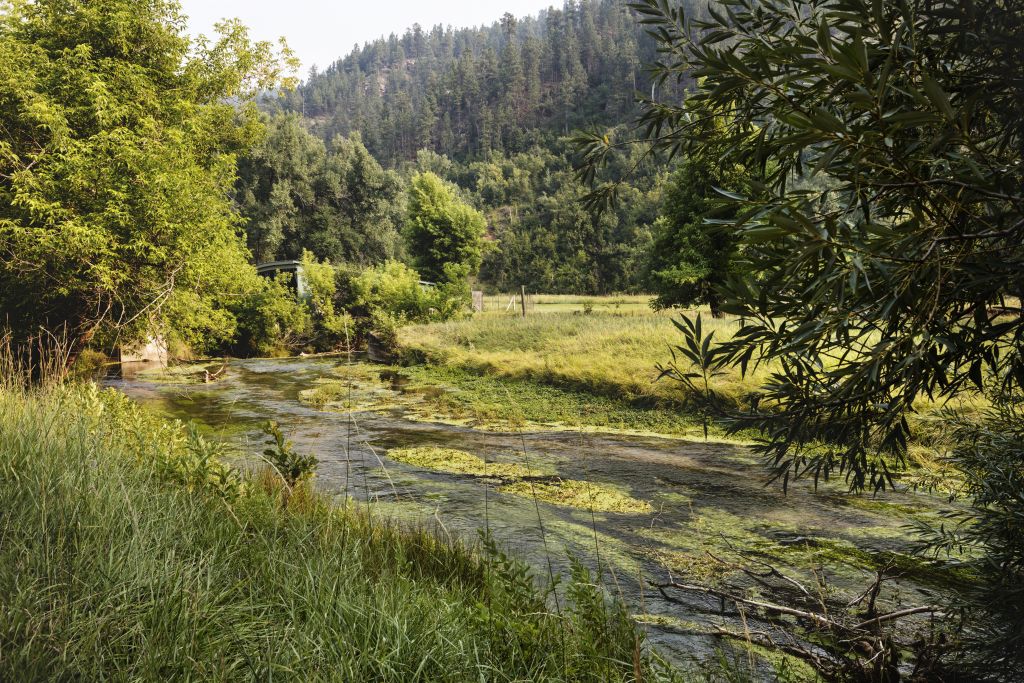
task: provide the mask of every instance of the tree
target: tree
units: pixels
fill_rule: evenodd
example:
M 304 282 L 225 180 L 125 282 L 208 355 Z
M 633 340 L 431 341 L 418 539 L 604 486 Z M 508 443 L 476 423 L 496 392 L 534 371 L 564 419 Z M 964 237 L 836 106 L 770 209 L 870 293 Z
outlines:
M 234 179 L 235 154 L 251 145 L 260 131 L 254 108 L 245 104 L 258 90 L 279 84 L 283 65 L 269 43 L 251 43 L 243 26 L 233 22 L 219 24 L 217 41 L 188 41 L 176 3 L 160 0 L 144 3 L 116 0 L 76 3 L 57 0 L 5 3 L 0 16 L 0 232 L 0 309 L 5 321 L 21 338 L 44 326 L 65 324 L 77 350 L 89 342 L 131 341 L 160 328 L 180 328 L 196 339 L 230 337 L 234 325 L 222 304 L 255 282 L 228 193 Z
M 287 113 L 266 118 L 268 135 L 240 160 L 235 195 L 240 211 L 247 220 L 246 230 L 250 249 L 258 262 L 284 258 L 299 258 L 307 248 L 319 259 L 362 264 L 380 263 L 396 255 L 399 245 L 397 224 L 400 220 L 400 180 L 394 172 L 384 171 L 363 145 L 358 132 L 347 138 L 337 136 L 329 146 L 308 131 L 299 115 Z
M 703 21 L 690 22 L 683 12 L 660 0 L 640 0 L 632 5 L 661 44 L 655 78 L 681 80 L 696 72 L 704 78 L 684 104 L 649 101 L 639 124 L 654 151 L 700 152 L 710 121 L 729 120 L 718 141 L 725 162 L 760 170 L 753 197 L 732 191 L 723 200 L 737 213 L 732 227 L 754 272 L 723 287 L 724 310 L 746 316 L 746 325 L 721 350 L 720 363 L 777 363 L 754 414 L 736 423 L 762 430 L 761 450 L 784 485 L 791 477 L 843 475 L 854 489 L 890 486 L 913 434 L 908 417 L 919 397 L 952 398 L 983 389 L 1018 407 L 990 420 L 986 428 L 961 429 L 956 454 L 980 513 L 967 523 L 966 534 L 988 556 L 978 564 L 992 589 L 987 601 L 994 616 L 984 643 L 1007 680 L 1021 680 L 1024 633 L 1024 546 L 1020 541 L 1020 434 L 1006 427 L 1006 415 L 1017 421 L 1024 374 L 1024 163 L 1024 84 L 1024 3 L 1014 0 L 984 4 L 947 0 L 889 3 L 864 0 L 796 0 L 787 3 L 726 0 Z M 582 141 L 589 175 L 612 145 L 595 134 Z M 597 203 L 614 196 L 613 185 L 596 190 Z
M 481 213 L 460 200 L 449 186 L 432 172 L 416 174 L 412 179 L 410 188 L 405 232 L 410 253 L 423 277 L 437 282 L 446 278 L 445 266 L 449 264 L 465 266 L 468 271 L 475 272 L 480 266 L 483 250 L 483 239 L 486 229 L 486 220 Z
M 701 153 L 713 128 L 721 160 L 757 171 L 751 198 L 739 187 L 726 188 L 721 201 L 737 215 L 731 224 L 755 276 L 735 279 L 722 289 L 724 310 L 745 316 L 747 323 L 722 357 L 745 367 L 756 358 L 781 364 L 759 405 L 766 409 L 753 420 L 769 436 L 764 448 L 778 476 L 847 474 L 854 488 L 889 485 L 892 465 L 901 463 L 910 429 L 905 416 L 920 395 L 945 396 L 998 383 L 1013 387 L 1024 385 L 1024 318 L 1014 299 L 1024 290 L 1024 167 L 1019 161 L 1024 142 L 1024 90 L 1015 75 L 1024 61 L 1024 2 L 996 3 L 982 13 L 953 0 L 893 4 L 851 0 L 825 2 L 798 0 L 794 6 L 730 0 L 708 20 L 689 23 L 681 11 L 653 0 L 643 0 L 632 5 L 657 36 L 663 53 L 655 77 L 681 80 L 698 71 L 704 78 L 683 105 L 650 101 L 639 122 L 656 151 Z M 588 178 L 615 144 L 599 134 L 581 138 Z M 600 186 L 592 199 L 601 202 L 615 195 L 615 185 Z
M 716 187 L 738 186 L 738 172 L 725 172 L 705 154 L 688 157 L 665 186 L 662 212 L 654 227 L 655 233 L 650 255 L 651 284 L 657 296 L 653 304 L 659 308 L 708 304 L 715 318 L 722 316 L 720 290 L 730 277 L 738 274 L 736 237 L 730 230 L 705 223 L 705 219 L 711 217 L 717 205 Z

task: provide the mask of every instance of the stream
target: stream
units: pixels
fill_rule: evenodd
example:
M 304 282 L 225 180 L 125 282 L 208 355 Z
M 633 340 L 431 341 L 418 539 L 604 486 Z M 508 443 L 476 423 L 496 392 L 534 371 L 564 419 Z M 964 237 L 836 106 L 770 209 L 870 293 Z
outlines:
M 766 485 L 765 470 L 746 448 L 738 444 L 607 433 L 528 430 L 521 433 L 500 433 L 406 419 L 401 408 L 348 414 L 318 410 L 299 401 L 299 392 L 330 375 L 338 359 L 233 360 L 225 378 L 211 384 L 180 384 L 150 381 L 130 374 L 106 379 L 106 384 L 172 417 L 193 421 L 251 454 L 263 449 L 262 422 L 275 419 L 299 452 L 312 453 L 319 459 L 316 486 L 328 494 L 372 503 L 376 514 L 436 526 L 440 531 L 473 540 L 478 529 L 488 526 L 498 542 L 528 560 L 538 575 L 568 572 L 570 554 L 601 574 L 609 592 L 619 595 L 648 632 L 648 641 L 671 661 L 685 661 L 712 655 L 720 640 L 706 633 L 720 626 L 738 630 L 736 612 L 719 613 L 719 600 L 696 594 L 673 594 L 674 603 L 641 581 L 663 581 L 670 575 L 717 577 L 715 564 L 706 558 L 706 550 L 722 553 L 744 552 L 791 569 L 804 580 L 813 581 L 818 565 L 837 594 L 855 594 L 865 589 L 875 574 L 868 560 L 880 553 L 910 562 L 908 522 L 936 517 L 948 503 L 940 497 L 908 492 L 888 493 L 875 497 L 851 496 L 840 486 L 813 488 L 806 482 L 793 483 L 785 496 L 777 484 Z M 497 492 L 492 482 L 476 477 L 417 468 L 388 458 L 388 450 L 401 447 L 439 447 L 460 449 L 485 459 L 543 467 L 563 478 L 610 484 L 653 507 L 645 514 L 597 513 Z M 945 587 L 915 563 L 915 569 L 887 589 L 884 599 L 896 606 L 930 603 Z

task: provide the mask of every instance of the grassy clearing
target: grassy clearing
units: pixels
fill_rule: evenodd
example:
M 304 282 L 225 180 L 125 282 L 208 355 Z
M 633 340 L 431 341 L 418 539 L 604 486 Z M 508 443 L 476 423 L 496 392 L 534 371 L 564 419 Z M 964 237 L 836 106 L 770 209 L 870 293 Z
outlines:
M 481 375 L 535 382 L 617 399 L 641 407 L 678 407 L 688 399 L 678 384 L 666 380 L 658 381 L 658 365 L 671 361 L 670 347 L 681 341 L 670 314 L 648 310 L 642 312 L 581 315 L 558 313 L 521 318 L 480 316 L 467 320 L 402 328 L 399 332 L 399 343 L 407 359 L 460 368 Z M 716 379 L 714 388 L 740 405 L 759 385 L 765 376 L 759 372 L 743 378 L 737 370 Z M 718 339 L 729 337 L 738 326 L 736 319 L 705 320 L 707 328 L 716 330 Z
M 243 478 L 219 463 L 216 447 L 176 423 L 156 419 L 116 393 L 85 385 L 34 393 L 0 390 L 0 680 L 366 680 L 381 681 L 552 680 L 625 681 L 660 678 L 649 657 L 640 653 L 637 631 L 622 611 L 602 598 L 588 577 L 579 576 L 573 595 L 584 596 L 555 614 L 544 593 L 519 565 L 486 545 L 480 555 L 428 533 L 396 527 L 359 512 L 334 508 L 305 488 L 286 496 L 274 477 Z

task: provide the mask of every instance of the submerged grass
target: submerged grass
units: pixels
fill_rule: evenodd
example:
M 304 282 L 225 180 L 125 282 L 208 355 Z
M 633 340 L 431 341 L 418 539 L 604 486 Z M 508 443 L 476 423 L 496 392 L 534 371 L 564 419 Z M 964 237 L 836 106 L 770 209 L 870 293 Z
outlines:
M 388 458 L 417 467 L 457 474 L 465 474 L 477 477 L 512 478 L 517 479 L 532 476 L 541 476 L 541 472 L 516 463 L 487 462 L 480 458 L 467 452 L 450 448 L 416 447 L 392 449 L 387 452 Z
M 353 509 L 338 509 L 307 488 L 285 494 L 275 477 L 244 478 L 218 463 L 216 448 L 178 424 L 153 417 L 119 394 L 88 385 L 36 391 L 0 390 L 0 680 L 321 680 L 378 681 L 555 680 L 628 681 L 666 676 L 640 647 L 639 635 L 625 613 L 585 581 L 574 588 L 591 596 L 556 611 L 524 567 L 486 544 L 480 554 L 426 532 L 395 526 Z
M 498 491 L 526 497 L 535 497 L 539 500 L 553 504 L 598 512 L 611 512 L 629 514 L 648 514 L 653 509 L 649 503 L 632 497 L 610 485 L 584 481 L 558 479 L 550 482 L 515 482 L 501 487 Z
M 612 512 L 634 514 L 644 514 L 652 512 L 653 508 L 648 502 L 631 497 L 612 485 L 585 481 L 567 480 L 552 476 L 537 469 L 514 463 L 487 462 L 475 455 L 456 449 L 432 447 L 390 449 L 387 453 L 388 458 L 417 467 L 441 472 L 504 480 L 498 492 L 534 499 L 553 504 L 598 512 Z M 542 477 L 548 477 L 543 481 L 534 481 Z
M 621 399 L 591 394 L 534 382 L 479 374 L 462 368 L 431 365 L 395 367 L 368 364 L 340 365 L 335 372 L 336 378 L 322 379 L 300 393 L 301 400 L 320 409 L 342 412 L 353 411 L 384 412 L 394 409 L 401 410 L 404 417 L 412 420 L 470 426 L 479 430 L 506 431 L 524 427 L 534 430 L 586 430 L 668 435 L 697 438 L 703 434 L 696 418 L 684 413 L 639 407 Z M 720 430 L 712 430 L 720 437 Z

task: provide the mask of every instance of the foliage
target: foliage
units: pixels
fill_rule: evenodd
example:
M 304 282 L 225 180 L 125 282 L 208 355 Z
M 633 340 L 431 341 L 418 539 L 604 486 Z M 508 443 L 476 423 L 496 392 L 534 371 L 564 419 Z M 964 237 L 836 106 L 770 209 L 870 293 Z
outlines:
M 285 354 L 306 346 L 315 333 L 313 316 L 308 305 L 297 299 L 291 284 L 292 274 L 282 274 L 274 278 L 259 278 L 258 289 L 234 304 L 232 311 L 238 322 L 238 329 L 230 347 L 236 353 L 243 355 L 272 356 Z
M 248 245 L 258 263 L 283 258 L 299 258 L 307 249 L 320 259 L 361 264 L 374 264 L 398 256 L 401 182 L 395 173 L 384 171 L 363 145 L 358 134 L 335 138 L 328 145 L 307 131 L 298 114 L 282 114 L 266 118 L 267 137 L 241 158 L 235 196 L 241 212 L 247 220 Z
M 1020 2 L 999 3 L 982 12 L 962 2 L 873 3 L 859 0 L 781 4 L 731 0 L 709 20 L 692 22 L 701 35 L 691 40 L 683 11 L 653 0 L 633 4 L 661 45 L 662 57 L 656 66 L 657 77 L 676 81 L 697 73 L 704 79 L 684 105 L 651 101 L 640 121 L 657 151 L 700 151 L 712 122 L 727 121 L 715 145 L 727 151 L 723 161 L 761 170 L 753 199 L 727 187 L 722 199 L 739 217 L 731 222 L 755 277 L 733 280 L 725 290 L 726 310 L 745 316 L 746 326 L 726 347 L 723 358 L 745 367 L 755 358 L 782 366 L 764 388 L 763 411 L 750 421 L 768 435 L 763 449 L 777 476 L 845 474 L 854 488 L 889 486 L 893 466 L 902 464 L 911 428 L 905 416 L 919 396 L 950 396 L 989 384 L 996 375 L 1014 386 L 1024 381 L 1024 318 L 1011 300 L 1021 292 L 1024 169 L 1019 162 L 1022 128 L 1020 84 L 1010 76 L 1024 61 Z M 589 163 L 599 163 L 607 145 L 594 136 L 584 148 Z M 819 442 L 833 445 L 810 452 L 806 447 Z
M 446 177 L 471 192 L 486 214 L 495 245 L 485 253 L 480 278 L 487 287 L 500 291 L 513 291 L 525 284 L 530 292 L 601 293 L 645 290 L 652 230 L 661 196 L 662 175 L 653 164 L 643 163 L 636 169 L 637 183 L 625 195 L 615 210 L 598 215 L 588 211 L 579 201 L 587 190 L 574 178 L 569 147 L 561 141 L 504 158 L 495 154 L 483 161 L 452 165 Z M 641 160 L 626 153 L 616 156 L 619 173 Z
M 331 349 L 343 346 L 348 347 L 353 344 L 354 324 L 352 316 L 346 311 L 338 311 L 340 297 L 337 289 L 338 271 L 329 261 L 319 262 L 310 251 L 304 251 L 301 259 L 303 276 L 307 293 L 304 303 L 309 308 L 315 332 L 314 344 L 319 348 Z
M 379 266 L 365 269 L 352 280 L 352 311 L 363 317 L 370 317 L 377 311 L 393 318 L 398 324 L 431 322 L 451 319 L 466 311 L 469 303 L 469 293 L 465 283 L 465 270 L 447 263 L 444 273 L 453 277 L 455 282 L 448 281 L 435 286 L 421 285 L 419 273 L 398 261 L 391 261 Z
M 656 42 L 638 28 L 630 11 L 619 0 L 570 0 L 521 20 L 507 16 L 489 26 L 463 29 L 411 27 L 405 34 L 373 41 L 311 76 L 298 90 L 264 103 L 268 109 L 301 112 L 309 129 L 325 141 L 357 133 L 372 155 L 387 168 L 433 173 L 459 186 L 462 196 L 486 216 L 494 247 L 485 252 L 479 282 L 492 291 L 511 291 L 525 285 L 533 292 L 590 293 L 647 292 L 648 253 L 664 175 L 657 164 L 643 163 L 629 148 L 616 153 L 608 173 L 617 178 L 629 172 L 645 181 L 624 195 L 616 210 L 596 217 L 578 203 L 587 189 L 573 177 L 573 151 L 563 136 L 577 128 L 624 124 L 635 114 L 635 92 L 657 91 L 667 97 L 681 97 L 683 86 L 653 83 L 642 64 L 656 59 Z M 685 0 L 695 13 L 706 15 L 705 2 Z
M 269 421 L 263 425 L 263 432 L 271 438 L 265 443 L 270 447 L 262 451 L 273 467 L 290 489 L 294 489 L 299 484 L 314 477 L 318 461 L 314 455 L 301 455 L 296 452 L 291 442 L 287 440 L 276 422 Z
M 904 466 L 915 400 L 968 397 L 978 390 L 1018 392 L 1024 383 L 1024 316 L 1019 303 L 1024 262 L 1024 168 L 1019 161 L 1024 135 L 1021 82 L 1012 75 L 1024 67 L 1024 5 L 1015 0 L 978 7 L 956 1 L 887 3 L 858 0 L 799 0 L 789 3 L 728 0 L 706 21 L 688 22 L 685 12 L 659 0 L 639 0 L 632 4 L 661 46 L 655 76 L 675 81 L 698 75 L 703 79 L 685 104 L 649 101 L 640 123 L 652 150 L 676 153 L 701 150 L 712 121 L 729 120 L 715 145 L 725 151 L 722 161 L 760 170 L 749 196 L 740 188 L 724 188 L 722 202 L 738 216 L 731 223 L 754 277 L 737 278 L 723 288 L 724 309 L 745 316 L 747 324 L 722 349 L 718 360 L 745 368 L 752 362 L 779 363 L 753 416 L 738 423 L 759 427 L 765 437 L 761 447 L 777 477 L 844 475 L 854 489 L 891 486 L 894 468 Z M 1007 611 L 996 616 L 995 659 L 1015 666 L 1020 623 L 1015 589 L 1017 544 L 1002 539 L 1016 514 L 1012 503 L 1020 494 L 1013 438 L 993 437 L 992 425 L 961 430 L 956 460 L 968 470 L 969 492 L 979 504 L 964 540 L 992 557 L 988 584 Z M 588 178 L 607 152 L 608 142 L 593 135 L 583 142 Z M 597 204 L 614 196 L 610 185 L 594 193 Z
M 669 180 L 664 190 L 661 214 L 654 226 L 654 236 L 650 251 L 651 288 L 657 295 L 653 303 L 658 308 L 679 307 L 708 304 L 714 317 L 721 316 L 720 288 L 731 278 L 739 275 L 737 239 L 729 229 L 704 223 L 705 218 L 713 218 L 717 202 L 716 187 L 737 187 L 741 182 L 739 173 L 734 170 L 727 173 L 706 151 L 687 158 Z
M 926 548 L 932 552 L 970 558 L 987 580 L 973 598 L 973 604 L 981 607 L 985 618 L 975 619 L 978 626 L 977 644 L 985 656 L 978 664 L 981 671 L 998 672 L 1008 680 L 1018 677 L 1024 669 L 1021 644 L 1024 640 L 1024 537 L 1020 534 L 1024 524 L 1024 401 L 1019 394 L 1000 393 L 993 397 L 992 406 L 981 421 L 958 414 L 953 420 L 955 445 L 949 461 L 964 475 L 962 494 L 971 498 L 970 509 L 950 515 L 948 521 L 938 528 L 923 526 Z
M 431 281 L 438 282 L 450 275 L 445 268 L 450 265 L 463 266 L 473 273 L 478 270 L 482 259 L 483 245 L 482 241 L 486 230 L 486 220 L 482 214 L 460 200 L 452 190 L 437 176 L 428 172 L 413 176 L 410 187 L 405 230 L 409 250 L 421 274 Z
M 257 91 L 281 83 L 282 61 L 290 62 L 287 51 L 278 57 L 269 43 L 252 43 L 243 27 L 231 21 L 218 25 L 218 38 L 189 42 L 176 3 L 163 0 L 145 3 L 111 0 L 83 4 L 44 0 L 6 4 L 0 15 L 0 118 L 5 128 L 0 151 L 0 305 L 8 324 L 23 336 L 47 324 L 66 323 L 79 349 L 92 339 L 104 344 L 139 339 L 156 329 L 181 328 L 192 341 L 223 340 L 233 333 L 233 322 L 222 309 L 253 283 L 227 193 L 234 179 L 235 153 L 251 145 L 261 130 L 253 107 L 247 104 Z
M 324 139 L 360 131 L 370 151 L 389 166 L 414 158 L 424 148 L 462 162 L 482 158 L 495 151 L 513 155 L 584 125 L 619 123 L 632 115 L 636 90 L 650 92 L 653 82 L 641 65 L 655 58 L 655 42 L 636 28 L 632 14 L 617 0 L 569 0 L 531 17 L 515 18 L 509 15 L 480 28 L 411 27 L 407 32 L 367 43 L 311 77 L 283 100 L 288 108 L 311 117 Z M 704 12 L 703 3 L 687 0 L 694 11 Z
M 672 362 L 666 366 L 659 366 L 659 379 L 667 377 L 683 384 L 692 395 L 702 397 L 701 415 L 705 441 L 708 437 L 712 408 L 720 412 L 725 403 L 722 398 L 712 387 L 712 379 L 726 374 L 719 367 L 714 339 L 715 329 L 704 336 L 701 317 L 698 313 L 696 320 L 685 317 L 673 322 L 682 335 L 684 343 L 671 348 Z M 687 361 L 687 365 L 681 368 L 678 363 L 679 355 Z

